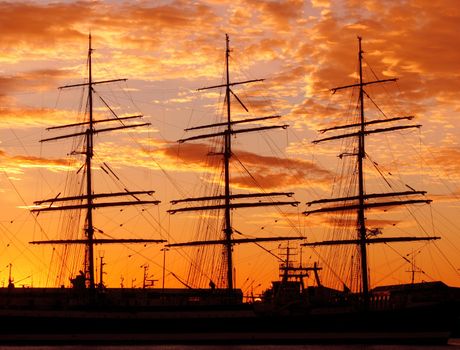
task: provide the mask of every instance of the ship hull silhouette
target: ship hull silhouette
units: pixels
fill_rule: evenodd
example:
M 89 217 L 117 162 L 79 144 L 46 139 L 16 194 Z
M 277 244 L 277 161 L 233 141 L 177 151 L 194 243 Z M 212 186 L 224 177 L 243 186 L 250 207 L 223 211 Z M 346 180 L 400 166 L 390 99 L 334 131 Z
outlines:
M 236 290 L 230 296 L 227 289 L 108 289 L 91 293 L 86 290 L 59 288 L 5 288 L 0 290 L 0 318 L 2 322 L 0 337 L 2 343 L 25 344 L 139 343 L 176 344 L 248 344 L 351 343 L 408 344 L 446 344 L 458 315 L 459 290 L 439 282 L 381 287 L 372 292 L 370 307 L 364 311 L 358 295 L 311 286 L 293 298 L 291 287 L 289 300 L 284 299 L 280 288 L 278 297 L 251 303 L 243 302 L 241 291 Z

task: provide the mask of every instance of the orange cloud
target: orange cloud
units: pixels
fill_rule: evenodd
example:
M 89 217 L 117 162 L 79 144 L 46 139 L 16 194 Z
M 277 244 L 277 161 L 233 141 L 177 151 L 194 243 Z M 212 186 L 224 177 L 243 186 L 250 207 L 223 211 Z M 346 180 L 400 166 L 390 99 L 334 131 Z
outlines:
M 37 92 L 47 90 L 51 88 L 56 89 L 57 87 L 57 82 L 61 79 L 70 76 L 70 72 L 66 70 L 52 69 L 42 69 L 38 70 L 27 71 L 8 76 L 0 76 L 0 99 L 12 95 L 25 92 L 29 93 L 32 91 Z
M 52 3 L 44 5 L 35 4 L 30 2 L 18 1 L 20 2 L 2 2 L 0 5 L 0 19 L 2 23 L 2 36 L 0 40 L 2 46 L 9 47 L 16 47 L 25 43 L 36 46 L 48 45 L 58 40 L 69 39 L 79 39 L 82 35 L 76 31 L 69 29 L 72 25 L 83 21 L 94 13 L 93 6 L 99 2 L 85 1 L 80 1 L 72 3 Z
M 60 171 L 67 170 L 77 167 L 77 162 L 73 159 L 52 159 L 40 157 L 25 155 L 9 155 L 4 151 L 0 149 L 0 157 L 2 160 L 2 169 L 8 173 L 14 174 L 18 174 L 22 173 L 25 168 L 45 168 L 52 171 Z
M 339 222 L 340 227 L 357 228 L 357 219 L 343 219 L 334 215 L 329 213 L 328 215 L 315 216 L 315 217 L 309 215 L 306 221 L 310 223 L 310 225 L 317 226 L 337 227 Z M 397 225 L 401 222 L 400 220 L 382 219 L 366 219 L 366 224 L 368 228 L 381 228 L 392 227 Z
M 456 179 L 460 178 L 460 149 L 451 147 L 443 147 L 431 153 L 431 157 L 426 160 L 428 165 L 443 173 L 447 178 Z
M 413 1 L 409 3 L 397 1 L 382 6 L 380 1 L 344 1 L 345 7 L 339 12 L 340 2 L 332 3 L 331 10 L 317 22 L 313 28 L 313 56 L 320 59 L 312 76 L 314 80 L 314 90 L 318 91 L 354 82 L 351 76 L 355 71 L 357 59 L 357 35 L 363 36 L 363 48 L 365 52 L 365 60 L 370 63 L 379 78 L 394 76 L 400 77 L 402 96 L 410 101 L 417 98 L 419 106 L 422 102 L 427 109 L 433 98 L 448 98 L 451 104 L 459 98 L 459 79 L 454 72 L 460 71 L 460 64 L 457 58 L 460 47 L 455 35 L 460 29 L 460 15 L 456 10 L 458 5 L 455 0 L 446 0 L 434 3 L 424 0 Z M 375 79 L 369 70 L 364 72 L 370 74 L 368 79 Z
M 11 107 L 0 108 L 0 120 L 2 121 L 0 128 L 9 128 L 13 126 L 17 128 L 34 127 L 38 126 L 42 127 L 45 125 L 47 126 L 69 120 L 69 115 L 73 115 L 73 112 L 62 110 L 45 108 Z
M 304 186 L 306 182 L 320 184 L 329 183 L 332 176 L 330 172 L 322 168 L 311 162 L 298 159 L 290 159 L 259 155 L 248 151 L 235 150 L 232 162 L 237 167 L 239 162 L 243 163 L 253 173 L 252 178 L 248 176 L 232 175 L 232 182 L 233 186 L 249 189 L 262 187 L 264 189 L 289 188 L 299 187 Z M 172 145 L 168 145 L 158 151 L 176 162 L 176 169 L 180 171 L 180 166 L 187 170 L 202 171 L 207 165 L 206 159 L 211 150 L 210 146 L 205 144 L 191 144 Z M 220 163 L 215 165 L 220 167 Z
M 286 1 L 280 2 L 265 1 L 261 1 L 255 2 L 261 10 L 261 17 L 266 19 L 265 21 L 274 26 L 277 30 L 281 30 L 286 31 L 290 30 L 292 25 L 295 25 L 296 21 L 303 18 L 304 13 L 303 12 L 304 4 L 304 0 L 290 0 Z

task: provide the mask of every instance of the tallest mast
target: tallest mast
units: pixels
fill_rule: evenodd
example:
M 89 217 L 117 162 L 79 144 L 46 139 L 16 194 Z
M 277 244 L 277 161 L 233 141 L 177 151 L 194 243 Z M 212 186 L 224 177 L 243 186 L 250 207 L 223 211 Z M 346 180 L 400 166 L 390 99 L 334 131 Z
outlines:
M 232 235 L 231 219 L 230 194 L 230 172 L 229 167 L 231 155 L 231 114 L 230 93 L 229 60 L 229 55 L 230 51 L 229 46 L 229 37 L 226 33 L 226 91 L 227 113 L 227 128 L 224 137 L 224 149 L 225 195 L 225 230 L 224 228 L 226 242 L 225 246 L 227 265 L 227 286 L 229 290 L 233 289 L 233 273 L 232 250 L 232 241 L 231 243 Z
M 358 151 L 357 155 L 358 159 L 358 194 L 359 198 L 358 219 L 357 217 L 358 222 L 359 242 L 361 262 L 362 278 L 362 290 L 364 299 L 368 300 L 369 296 L 368 277 L 367 257 L 366 240 L 365 208 L 364 203 L 364 185 L 363 162 L 365 155 L 365 126 L 364 103 L 363 75 L 362 70 L 362 53 L 361 42 L 362 38 L 358 36 L 359 48 L 359 93 L 360 115 L 360 130 L 358 138 Z
M 87 203 L 87 227 L 86 227 L 88 263 L 89 282 L 90 288 L 95 288 L 94 275 L 94 245 L 93 241 L 94 237 L 94 233 L 92 209 L 93 209 L 92 186 L 91 162 L 93 154 L 93 99 L 92 76 L 92 59 L 91 34 L 89 34 L 88 63 L 88 94 L 89 116 L 89 123 L 88 128 L 86 131 L 86 161 Z

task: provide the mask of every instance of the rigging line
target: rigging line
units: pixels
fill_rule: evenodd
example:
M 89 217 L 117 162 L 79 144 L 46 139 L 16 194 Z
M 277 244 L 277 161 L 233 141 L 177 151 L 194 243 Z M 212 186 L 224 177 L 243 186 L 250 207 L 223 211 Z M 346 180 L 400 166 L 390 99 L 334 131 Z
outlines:
M 47 286 L 49 285 L 49 281 L 51 272 L 51 269 L 48 269 L 48 271 L 45 284 Z M 55 248 L 53 247 L 51 255 L 50 260 L 49 266 L 52 266 L 52 262 L 54 258 L 54 254 Z
M 139 219 L 139 215 L 145 218 L 145 213 L 150 214 L 147 216 L 151 216 L 156 224 L 158 225 L 156 226 L 147 220 L 146 220 L 150 225 L 153 229 L 157 229 L 157 226 L 159 226 L 160 226 L 160 221 L 155 219 L 153 215 L 149 211 L 149 209 L 144 207 L 145 208 L 136 208 L 138 212 L 138 214 L 132 216 L 125 219 L 123 223 L 119 223 L 119 227 L 122 227 L 125 232 L 133 234 L 132 233 L 133 231 L 126 228 L 126 224 L 133 221 L 134 220 Z M 156 233 L 163 239 L 167 238 L 162 234 L 161 230 L 156 230 L 155 233 Z M 160 215 L 158 212 L 158 216 Z M 142 234 L 141 236 L 138 237 L 142 237 Z M 156 209 L 159 210 L 159 208 Z
M 351 191 L 353 187 L 349 185 L 347 187 L 345 182 L 341 180 L 346 178 L 346 174 L 354 173 L 357 169 L 357 163 L 349 161 L 345 161 L 343 162 L 338 162 L 336 168 L 334 180 L 331 189 L 331 195 L 333 195 L 335 191 L 342 194 L 344 185 L 348 191 Z M 345 114 L 355 118 L 359 115 L 359 99 L 356 100 L 356 103 L 353 102 L 355 97 L 355 89 L 351 89 L 350 98 L 348 104 L 348 112 Z M 341 141 L 341 150 L 347 151 L 349 148 L 354 149 L 353 153 L 357 153 L 355 144 L 357 140 L 351 139 L 347 139 Z M 341 174 L 337 181 L 338 168 L 341 167 Z M 352 113 L 351 110 L 354 104 L 354 110 Z M 353 166 L 355 169 L 351 172 Z M 353 181 L 352 177 L 349 181 Z
M 8 238 L 8 242 L 5 248 L 6 249 L 11 246 L 13 246 L 15 250 L 19 252 L 19 255 L 21 255 L 25 257 L 30 263 L 34 262 L 30 259 L 29 255 L 24 254 L 24 251 L 27 251 L 32 255 L 42 264 L 43 264 L 43 269 L 47 267 L 45 263 L 43 263 L 40 259 L 27 245 L 23 245 L 22 247 L 15 242 L 14 237 L 15 239 L 15 234 L 12 233 L 10 229 L 7 228 L 4 224 L 0 222 L 0 226 L 3 230 L 3 234 L 8 235 L 7 238 Z
M 190 274 L 198 273 L 202 276 L 210 280 L 210 277 L 203 266 L 200 262 L 200 257 L 192 257 L 191 254 L 183 250 L 176 250 L 182 257 L 190 263 L 189 270 L 189 279 L 191 279 Z M 205 224 L 201 219 L 200 221 L 194 225 L 199 229 L 194 232 L 205 232 L 205 238 L 208 238 L 207 233 L 211 228 L 208 224 L 204 229 L 202 229 Z M 205 253 L 206 246 L 198 249 L 198 253 L 201 255 Z
M 436 232 L 434 223 L 433 210 L 432 206 L 428 207 L 430 208 L 430 215 L 432 227 L 432 232 L 433 236 L 434 236 Z
M 138 251 L 131 247 L 127 244 L 122 244 L 124 243 L 120 244 L 132 252 L 141 257 L 152 263 L 158 267 L 163 268 L 163 265 L 158 263 L 154 260 L 152 258 L 148 257 L 139 251 Z M 166 271 L 171 272 L 170 270 L 166 268 Z
M 128 189 L 128 187 L 115 172 L 108 164 L 108 163 L 102 161 L 102 159 L 99 159 L 99 157 L 96 158 L 105 166 L 105 168 L 101 166 L 101 169 L 111 178 L 115 185 L 119 185 L 119 190 L 123 192 L 124 191 L 128 192 L 127 187 Z M 108 172 L 105 171 L 108 170 Z
M 459 195 L 455 193 L 455 190 L 452 190 L 444 179 L 448 177 L 450 181 L 455 182 L 450 177 L 448 173 L 445 173 L 447 174 L 441 176 L 441 172 L 435 170 L 435 168 L 431 167 L 430 164 L 425 161 L 424 160 L 425 167 L 429 167 L 429 170 L 437 174 L 437 178 L 451 193 L 455 198 L 460 199 Z M 424 146 L 425 150 L 426 151 L 431 155 L 433 160 L 437 160 L 436 156 L 427 144 L 420 138 L 420 143 Z M 423 160 L 423 157 L 421 157 L 421 160 Z
M 385 118 L 388 119 L 388 117 L 385 113 L 377 104 L 372 97 L 368 94 L 367 93 L 364 89 L 363 91 L 364 93 L 372 103 Z
M 457 224 L 453 222 L 448 218 L 434 208 L 433 209 L 436 213 L 438 215 L 445 221 L 449 222 L 456 230 L 457 228 Z M 453 248 L 458 251 L 460 251 L 459 247 L 448 238 L 447 235 L 443 235 L 443 239 L 447 241 L 450 245 Z
M 85 88 L 84 88 L 80 90 L 80 96 L 78 108 L 78 111 L 82 112 L 83 111 L 83 107 L 85 104 L 85 100 L 87 105 L 88 101 L 86 99 L 87 93 L 85 93 Z M 85 115 L 87 114 L 83 114 L 83 118 Z M 86 79 L 83 80 L 86 81 Z M 86 113 L 86 110 L 85 111 Z
M 103 103 L 109 110 L 114 117 L 118 119 L 119 117 L 114 111 L 102 97 L 97 91 L 93 89 L 93 91 L 95 94 L 95 95 L 99 97 L 99 98 Z M 120 123 L 123 125 L 126 125 L 121 121 L 120 119 Z
M 432 263 L 433 267 L 436 271 L 438 274 L 438 276 L 442 276 L 442 275 L 439 270 L 437 263 L 436 265 L 436 261 L 437 260 L 433 259 L 433 255 L 431 250 L 428 250 L 428 252 L 430 256 Z M 460 275 L 460 274 L 457 270 L 457 275 Z M 447 259 L 447 258 L 448 257 L 444 258 Z
M 436 242 L 433 242 L 434 245 L 438 251 L 445 260 L 450 266 L 455 273 L 459 276 L 460 276 L 460 272 L 452 263 L 444 253 L 439 247 L 437 243 L 436 245 Z
M 278 166 L 282 167 L 282 164 L 279 164 L 285 159 L 289 159 L 285 154 L 276 144 L 269 135 L 268 137 L 264 137 L 262 138 L 266 144 L 276 157 L 276 159 L 279 165 Z M 318 194 L 314 188 L 312 192 L 312 194 L 317 196 Z M 251 175 L 247 169 L 242 165 L 245 171 L 251 176 Z M 263 190 L 262 186 L 256 182 L 257 186 L 262 190 Z M 276 154 L 278 153 L 285 157 L 284 158 L 282 158 Z M 242 162 L 238 159 L 238 163 L 242 164 Z M 269 141 L 270 139 L 271 143 L 267 141 Z M 299 219 L 300 217 L 296 218 Z M 294 224 L 290 225 L 293 226 Z M 312 187 L 314 186 L 309 186 Z
M 387 243 L 384 244 L 389 247 L 391 249 L 404 260 L 410 264 L 412 264 L 412 261 L 411 261 L 403 255 L 398 252 L 397 250 Z M 418 266 L 414 264 L 414 267 L 418 269 L 429 278 L 432 280 L 435 280 L 435 278 L 434 278 L 428 274 Z M 426 243 L 419 249 L 421 250 L 428 246 L 431 243 L 435 245 L 435 247 L 439 250 L 435 242 L 430 242 L 430 243 Z M 455 270 L 458 275 L 460 275 L 460 271 L 459 273 L 451 264 L 451 267 Z M 448 260 L 447 261 L 450 265 L 450 261 Z M 446 256 L 445 259 L 447 259 Z M 439 275 L 439 270 L 438 273 Z
M 277 153 L 285 157 L 286 159 L 286 155 L 280 147 L 274 142 L 273 141 L 269 134 L 267 133 L 266 137 L 261 138 L 263 139 L 263 140 L 274 154 L 276 155 L 276 159 L 277 157 L 279 161 L 281 158 Z M 263 133 L 259 131 L 258 133 L 261 135 L 266 133 Z
M 397 165 L 400 163 L 395 157 L 396 152 L 391 152 L 392 149 L 391 144 L 387 135 L 383 135 L 384 139 L 387 146 L 387 149 L 391 151 L 387 153 L 389 154 L 392 160 L 392 161 L 395 165 L 395 170 L 388 174 L 392 176 L 396 175 L 394 180 L 397 181 L 404 186 L 406 186 L 405 182 L 404 182 L 401 174 L 403 173 L 399 168 Z M 413 146 L 409 145 L 410 148 L 414 149 Z
M 191 289 L 195 289 L 189 285 L 181 279 L 174 273 L 173 272 L 169 272 L 173 277 L 183 285 L 188 288 Z
M 248 69 L 244 69 L 245 66 L 241 64 L 231 55 L 229 55 L 229 56 L 231 63 L 234 63 L 237 67 L 237 71 L 242 74 L 241 75 L 249 80 L 254 79 L 254 77 L 250 72 Z M 269 106 L 274 113 L 275 109 L 272 103 L 272 99 L 271 99 L 264 97 L 260 101 L 266 102 L 266 104 L 264 104 Z M 252 103 L 250 98 L 247 98 L 248 95 L 244 92 L 241 92 L 241 93 L 247 102 L 251 109 L 256 109 Z M 244 57 L 242 53 L 239 53 L 239 57 L 243 57 L 247 58 L 245 55 Z M 263 83 L 263 80 L 262 82 L 259 83 Z
M 180 255 L 184 257 L 188 260 L 190 264 L 189 269 L 189 275 L 188 279 L 196 280 L 195 274 L 197 273 L 198 274 L 204 278 L 211 280 L 212 278 L 205 270 L 204 266 L 199 262 L 203 259 L 199 257 L 192 258 L 194 257 L 190 257 L 186 254 L 184 254 L 180 253 Z M 199 255 L 203 255 L 206 253 L 205 249 L 207 248 L 203 248 L 198 250 Z M 193 274 L 193 277 L 189 276 Z
M 160 170 L 163 174 L 169 181 L 174 188 L 180 193 L 184 195 L 186 195 L 184 191 L 173 178 L 152 155 L 149 149 L 145 146 L 137 142 L 132 136 L 133 135 L 129 135 L 129 136 L 141 149 L 142 150 L 148 154 L 149 154 L 150 158 Z M 179 153 L 180 149 L 179 145 L 177 152 Z
M 331 274 L 341 283 L 346 286 L 346 282 L 342 279 L 341 274 L 336 273 L 334 270 L 334 269 L 331 264 L 328 263 L 328 261 L 333 261 L 322 257 L 317 248 L 311 247 L 307 247 L 310 248 L 312 251 L 313 249 L 313 252 L 324 265 L 326 267 L 327 267 L 330 273 Z
M 404 96 L 402 89 L 401 91 L 401 87 L 398 79 L 397 81 L 396 79 L 395 84 L 396 84 L 399 95 L 400 96 Z M 400 111 L 399 105 L 396 105 L 398 111 Z
M 155 163 L 165 176 L 170 182 L 176 190 L 181 193 L 184 191 L 180 189 L 178 185 L 171 176 L 166 171 L 157 160 L 153 157 L 151 157 L 154 163 Z M 144 151 L 148 153 L 150 153 L 146 146 L 145 146 L 141 144 L 130 134 L 128 134 L 128 137 L 139 147 Z M 98 93 L 98 95 L 100 98 L 109 109 L 113 113 L 114 113 L 112 110 L 106 103 Z M 116 114 L 114 114 L 117 118 Z
M 406 262 L 403 262 L 391 271 L 385 275 L 380 278 L 380 279 L 376 281 L 374 285 L 378 285 L 377 286 L 383 281 L 389 277 L 394 275 L 395 273 L 396 272 L 406 265 Z
M 256 242 L 252 242 L 260 248 L 276 258 L 277 259 L 282 262 L 284 262 L 285 261 L 278 256 L 269 250 L 264 247 L 260 244 Z M 233 231 L 239 234 L 244 237 L 247 237 L 254 238 L 254 236 L 244 234 L 241 232 L 235 229 L 233 229 Z
M 407 210 L 419 227 L 427 236 L 429 235 L 425 228 L 423 227 L 416 217 L 412 212 L 407 206 L 405 206 Z M 456 270 L 452 263 L 449 260 L 442 252 L 437 245 L 436 242 L 429 242 L 433 244 L 434 244 L 437 249 L 442 255 L 447 262 L 454 270 L 460 277 L 460 272 Z M 424 244 L 426 245 L 430 244 L 428 243 Z
M 30 154 L 27 150 L 24 144 L 17 134 L 13 129 L 9 128 L 8 129 L 14 136 L 16 140 L 17 141 L 18 141 L 21 147 L 27 156 L 30 156 Z M 50 190 L 52 187 L 47 181 L 46 176 L 45 178 L 41 172 L 39 172 L 40 176 L 45 182 Z M 40 150 L 42 146 L 40 143 Z M 19 192 L 15 189 L 15 190 L 17 193 Z
M 25 246 L 24 249 L 25 250 L 19 251 L 19 254 L 26 257 L 26 259 L 32 262 L 32 261 L 29 257 L 29 255 L 25 255 L 24 252 L 26 249 L 29 253 L 29 254 L 34 256 L 43 266 L 41 271 L 45 270 L 49 272 L 49 266 L 46 266 L 46 265 L 41 258 L 36 255 L 33 250 Z M 9 230 L 5 227 L 3 228 L 9 232 Z M 62 256 L 61 259 L 63 259 Z M 39 270 L 38 272 L 40 272 Z
M 132 94 L 129 93 L 125 90 L 128 90 L 128 86 L 127 81 L 124 81 L 125 89 L 122 89 L 123 92 L 128 99 L 129 97 L 129 99 L 133 105 L 135 109 L 140 110 L 141 110 L 135 102 L 133 98 Z
M 407 205 L 403 205 L 405 206 L 409 213 L 422 231 L 424 232 L 426 236 L 429 236 L 429 234 L 427 230 L 425 228 L 420 222 L 414 214 L 409 208 Z M 431 207 L 431 206 L 429 203 L 428 205 Z
M 419 156 L 419 168 L 420 180 L 422 184 L 422 187 L 425 187 L 423 176 L 422 177 L 423 162 L 422 158 Z M 421 143 L 422 137 L 422 132 L 421 128 L 418 128 L 418 136 L 419 142 L 418 151 L 418 155 L 420 155 L 422 154 L 422 141 Z
M 422 273 L 433 281 L 435 280 L 435 278 L 426 272 L 414 263 L 411 262 L 412 265 Z M 419 252 L 417 254 L 413 254 L 413 258 L 415 259 L 415 255 L 418 255 L 421 251 L 423 249 L 431 243 L 426 242 L 422 247 L 421 247 Z M 431 258 L 433 262 L 435 262 L 435 258 L 434 260 L 430 249 L 428 249 L 428 253 L 429 253 Z M 437 271 L 438 275 L 441 275 L 439 270 L 435 264 L 434 266 Z M 459 274 L 460 276 L 460 273 L 456 273 Z
M 379 78 L 372 68 L 372 67 L 369 63 L 366 58 L 363 57 L 363 61 L 365 62 L 367 66 L 370 70 L 374 76 L 374 77 L 376 80 L 380 80 Z
M 200 98 L 194 98 L 192 107 L 190 109 L 190 113 L 186 124 L 185 125 L 186 127 L 182 129 L 182 133 L 180 137 L 180 139 L 184 138 L 187 132 L 184 130 L 190 128 L 192 119 L 195 111 L 197 109 L 198 99 Z M 196 92 L 195 91 L 195 95 L 201 96 L 203 95 Z M 193 90 L 192 92 L 194 92 Z
M 136 208 L 136 209 L 140 215 L 144 217 L 147 216 L 155 222 L 159 229 L 159 230 L 158 234 L 163 238 L 163 234 L 165 234 L 169 237 L 169 232 L 163 226 L 159 220 L 153 216 L 153 215 L 149 210 L 143 211 L 141 210 L 143 209 L 147 209 L 144 207 L 142 208 Z M 121 185 L 122 186 L 118 188 L 125 190 L 127 187 L 120 178 L 117 179 Z M 112 181 L 116 184 L 118 184 L 116 182 L 112 177 Z M 153 224 L 149 222 L 149 223 L 153 228 L 154 226 Z M 162 235 L 162 231 L 164 231 L 164 232 Z
M 290 225 L 298 234 L 300 237 L 304 237 L 302 233 L 294 223 L 288 218 L 287 214 L 282 211 L 279 207 L 279 206 L 274 205 L 274 206 L 277 210 L 285 219 Z M 246 172 L 263 193 L 267 193 L 266 192 L 262 186 L 258 182 L 236 155 L 234 155 L 239 164 L 241 165 Z
M 210 278 L 206 272 L 206 269 L 203 264 L 200 264 L 200 261 L 204 259 L 203 257 L 197 257 L 194 258 L 185 253 L 183 250 L 179 250 L 181 256 L 182 256 L 191 263 L 190 269 L 189 270 L 189 279 L 197 279 L 197 277 L 192 277 L 190 274 L 194 275 L 198 274 L 203 277 L 198 277 L 198 278 L 205 278 L 209 279 Z M 198 228 L 197 232 L 206 232 L 205 238 L 209 237 L 208 236 L 207 232 L 213 229 L 209 224 L 203 229 Z M 210 183 L 215 184 L 215 191 L 218 191 L 218 182 L 212 179 Z M 205 249 L 199 250 L 199 255 L 201 256 L 205 253 Z M 203 223 L 197 223 L 200 227 L 207 224 Z M 210 176 L 214 173 L 210 173 L 208 175 Z M 207 181 L 202 182 L 206 183 Z
M 369 63 L 365 57 L 363 57 L 363 60 L 374 76 L 376 80 L 380 80 L 379 78 L 372 68 L 372 67 Z M 390 98 L 391 96 L 387 89 L 386 84 L 382 84 L 381 87 L 385 92 L 388 97 Z M 398 80 L 396 80 L 395 83 L 397 84 L 398 88 L 400 91 L 401 92 L 398 82 Z M 376 104 L 375 106 L 380 110 L 378 106 Z M 400 109 L 398 108 L 397 109 L 400 113 Z
M 243 292 L 243 296 L 244 295 L 248 292 L 248 290 L 255 281 L 254 279 L 251 283 L 248 276 L 240 286 L 240 288 Z M 246 284 L 250 283 L 249 284 L 249 285 Z
M 10 184 L 13 188 L 20 199 L 22 201 L 23 205 L 27 207 L 28 206 L 26 202 L 22 196 L 19 192 L 14 184 L 9 177 L 5 170 L 2 170 L 3 173 L 7 179 Z M 39 223 L 36 216 L 29 211 L 31 210 L 28 210 L 31 215 L 34 219 L 35 222 L 47 239 L 49 239 L 49 238 L 45 231 Z
M 61 94 L 61 89 L 58 89 L 58 95 L 55 102 L 54 109 L 56 110 L 60 100 Z
M 380 175 L 390 188 L 392 188 L 391 184 L 389 182 L 385 177 L 379 168 L 376 162 L 375 163 L 366 151 L 366 158 L 368 158 L 374 167 Z
M 382 268 L 391 266 L 393 263 L 393 261 L 390 261 L 389 257 L 388 256 L 387 251 L 386 249 L 382 249 L 382 252 L 385 258 L 385 259 L 384 263 L 383 260 L 380 265 L 375 267 L 374 271 L 380 271 Z M 382 279 L 379 280 L 375 282 L 375 285 L 379 285 Z M 400 261 L 400 258 L 397 256 L 394 261 Z M 404 260 L 402 263 L 405 264 Z M 386 275 L 385 279 L 387 277 Z
M 278 256 L 266 248 L 264 247 L 260 244 L 256 242 L 254 242 L 256 246 L 257 246 L 268 253 L 273 256 L 277 259 L 282 262 L 284 262 L 284 260 L 283 260 Z

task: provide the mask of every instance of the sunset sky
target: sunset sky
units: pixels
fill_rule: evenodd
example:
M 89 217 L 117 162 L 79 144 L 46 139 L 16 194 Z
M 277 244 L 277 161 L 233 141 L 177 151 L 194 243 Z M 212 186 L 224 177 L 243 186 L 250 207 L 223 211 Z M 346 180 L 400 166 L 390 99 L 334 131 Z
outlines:
M 409 282 L 412 256 L 418 271 L 416 280 L 444 280 L 447 284 L 460 286 L 460 226 L 459 209 L 460 177 L 460 145 L 458 140 L 460 121 L 460 10 L 458 0 L 391 0 L 303 0 L 272 1 L 266 0 L 180 1 L 0 1 L 0 153 L 1 181 L 0 282 L 7 283 L 10 262 L 17 285 L 38 286 L 69 285 L 69 277 L 81 268 L 81 252 L 66 252 L 60 247 L 28 245 L 30 240 L 82 237 L 81 222 L 59 223 L 60 214 L 30 214 L 33 201 L 67 193 L 82 184 L 74 181 L 83 160 L 68 155 L 73 151 L 82 152 L 81 140 L 40 143 L 41 139 L 75 131 L 45 131 L 47 127 L 78 122 L 83 118 L 85 102 L 81 89 L 57 90 L 62 85 L 83 83 L 86 73 L 88 34 L 92 32 L 94 79 L 127 78 L 126 82 L 98 86 L 96 90 L 119 116 L 142 114 L 150 126 L 95 137 L 95 191 L 153 190 L 161 205 L 143 211 L 111 209 L 97 214 L 98 237 L 162 238 L 174 243 L 204 237 L 191 232 L 208 225 L 194 213 L 169 215 L 170 200 L 203 195 L 219 178 L 218 156 L 210 163 L 205 160 L 213 145 L 204 139 L 179 145 L 176 141 L 199 133 L 185 133 L 184 128 L 223 121 L 223 90 L 195 91 L 199 88 L 224 83 L 225 33 L 230 37 L 231 54 L 230 67 L 232 80 L 266 79 L 262 82 L 233 88 L 249 110 L 249 115 L 233 101 L 235 119 L 281 114 L 283 118 L 265 125 L 289 124 L 289 128 L 233 137 L 232 193 L 293 191 L 300 206 L 243 210 L 234 214 L 234 228 L 250 237 L 275 235 L 304 236 L 310 241 L 330 239 L 333 216 L 322 215 L 305 217 L 306 202 L 337 194 L 332 182 L 341 177 L 338 155 L 347 149 L 341 141 L 312 145 L 314 140 L 324 136 L 317 130 L 352 121 L 358 96 L 350 90 L 332 94 L 329 88 L 356 83 L 358 36 L 363 38 L 366 80 L 398 78 L 397 82 L 367 89 L 373 100 L 366 99 L 370 119 L 382 118 L 372 104 L 377 103 L 388 118 L 414 114 L 413 124 L 422 124 L 422 128 L 367 137 L 366 184 L 376 188 L 368 192 L 407 190 L 407 186 L 428 192 L 432 205 L 415 207 L 409 212 L 399 208 L 368 213 L 368 226 L 381 228 L 391 236 L 401 234 L 442 236 L 440 241 L 369 248 L 372 285 Z M 162 280 L 163 245 L 96 247 L 96 257 L 104 255 L 107 286 L 140 286 L 145 264 L 153 279 Z M 279 242 L 260 246 L 235 247 L 236 285 L 247 293 L 252 289 L 258 294 L 278 277 Z M 210 272 L 203 272 L 204 278 L 195 278 L 188 266 L 199 263 L 191 249 L 167 251 L 166 286 L 181 286 L 178 280 L 203 286 Z M 318 262 L 324 267 L 324 278 L 332 284 L 336 274 L 345 283 L 351 271 L 327 272 L 329 253 L 303 248 L 302 263 Z M 99 119 L 112 117 L 97 96 L 96 115 Z M 115 177 L 100 168 L 104 161 L 123 183 L 115 185 Z M 398 183 L 401 187 L 384 187 L 389 183 Z

